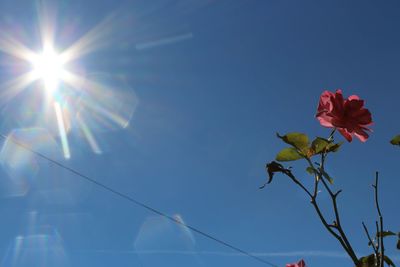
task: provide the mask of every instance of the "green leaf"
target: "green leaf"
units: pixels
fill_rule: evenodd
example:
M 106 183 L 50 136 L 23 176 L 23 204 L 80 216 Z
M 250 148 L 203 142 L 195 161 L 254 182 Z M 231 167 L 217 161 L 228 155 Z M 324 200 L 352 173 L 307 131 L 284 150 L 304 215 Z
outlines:
M 309 174 L 313 175 L 318 171 L 316 170 L 312 167 L 307 167 L 306 170 Z
M 395 138 L 394 136 L 390 142 L 392 145 L 399 145 L 400 147 L 400 135 L 396 135 Z
M 376 265 L 376 259 L 374 254 L 371 254 L 371 255 L 363 257 L 359 259 L 360 263 L 357 267 L 375 267 Z
M 334 183 L 334 179 L 331 177 L 330 176 L 326 171 L 320 168 L 319 169 L 323 177 L 328 180 L 329 183 L 332 184 Z
M 316 137 L 318 138 L 314 139 L 311 145 L 311 147 L 315 154 L 318 154 L 324 152 L 328 145 L 330 145 L 330 142 L 326 139 L 320 137 Z
M 315 154 L 319 154 L 325 152 L 337 152 L 342 144 L 343 144 L 343 142 L 337 143 L 333 143 L 333 142 L 326 139 L 325 138 L 317 137 L 318 138 L 314 139 L 311 145 L 311 148 Z
M 283 149 L 277 154 L 276 159 L 278 161 L 292 161 L 297 160 L 303 158 L 303 156 L 299 154 L 299 153 L 296 149 L 291 147 L 292 148 L 285 148 Z
M 300 151 L 307 151 L 308 149 L 309 144 L 309 140 L 308 136 L 302 133 L 292 132 L 294 133 L 289 133 L 283 136 L 281 136 L 278 134 L 276 135 L 286 143 L 291 145 L 296 148 Z
M 385 255 L 384 257 L 384 261 L 390 266 L 396 267 L 394 266 L 396 266 L 393 262 L 389 257 Z
M 385 231 L 381 232 L 378 232 L 376 236 L 379 237 L 395 236 L 396 236 L 396 233 L 389 231 Z
M 343 143 L 344 142 L 339 142 L 341 143 L 335 143 L 337 144 L 333 143 L 329 144 L 326 149 L 327 152 L 337 152 Z

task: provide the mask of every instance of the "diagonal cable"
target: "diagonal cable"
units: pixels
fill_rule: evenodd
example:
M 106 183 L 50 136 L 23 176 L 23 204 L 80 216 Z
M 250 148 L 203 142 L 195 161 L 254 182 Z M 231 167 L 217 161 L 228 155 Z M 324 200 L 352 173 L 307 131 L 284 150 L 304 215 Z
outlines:
M 11 140 L 15 144 L 20 147 L 30 152 L 35 155 L 48 161 L 55 165 L 60 167 L 93 184 L 94 184 L 134 204 L 150 211 L 171 221 L 175 223 L 183 226 L 207 238 L 216 242 L 237 252 L 252 258 L 264 264 L 274 267 L 278 267 L 278 266 L 255 255 L 242 249 L 235 246 L 227 242 L 217 238 L 212 235 L 205 232 L 197 228 L 187 224 L 182 221 L 175 218 L 164 213 L 163 212 L 137 200 L 129 195 L 122 193 L 88 176 L 41 153 L 32 149 L 31 147 L 27 145 L 22 143 L 14 138 L 10 137 L 0 134 L 0 137 L 6 140 Z

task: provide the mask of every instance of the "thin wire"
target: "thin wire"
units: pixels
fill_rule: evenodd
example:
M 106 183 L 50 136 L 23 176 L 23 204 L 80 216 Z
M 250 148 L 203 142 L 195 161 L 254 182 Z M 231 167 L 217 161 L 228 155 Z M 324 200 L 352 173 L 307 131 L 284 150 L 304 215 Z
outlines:
M 120 192 L 86 175 L 51 158 L 41 153 L 34 150 L 28 146 L 18 141 L 11 137 L 8 137 L 0 133 L 0 136 L 5 140 L 9 139 L 15 144 L 36 155 L 76 175 L 106 190 L 118 196 L 154 213 L 167 219 L 173 222 L 183 226 L 205 237 L 218 243 L 242 254 L 250 257 L 260 262 L 274 267 L 278 267 L 278 266 L 268 261 L 263 259 L 235 246 L 230 244 L 207 233 L 199 229 L 185 223 L 181 220 L 177 219 L 162 212 L 156 209 L 137 200 L 130 196 Z

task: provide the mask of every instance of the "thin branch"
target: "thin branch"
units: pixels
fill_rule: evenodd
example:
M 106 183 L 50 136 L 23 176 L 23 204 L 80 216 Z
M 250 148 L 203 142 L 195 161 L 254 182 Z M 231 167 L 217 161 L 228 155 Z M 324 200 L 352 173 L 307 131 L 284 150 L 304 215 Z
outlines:
M 328 138 L 328 141 L 333 141 L 333 137 L 336 131 L 336 127 L 335 129 L 334 127 L 330 134 Z
M 382 216 L 379 204 L 378 193 L 378 186 L 379 174 L 380 173 L 376 172 L 375 181 L 375 185 L 373 185 L 373 186 L 375 193 L 375 201 L 377 210 L 379 217 L 379 219 L 380 235 L 378 231 L 377 236 L 380 236 L 380 240 L 379 238 L 380 244 L 380 266 L 383 267 L 384 265 L 384 250 L 383 231 L 383 216 Z
M 321 173 L 317 171 L 315 178 L 314 189 L 314 194 L 312 195 L 308 189 L 304 187 L 304 185 L 289 171 L 284 173 L 287 175 L 307 193 L 311 198 L 311 203 L 316 211 L 319 218 L 322 223 L 327 230 L 332 235 L 337 239 L 356 265 L 357 266 L 359 262 L 357 257 L 349 242 L 346 237 L 345 232 L 341 229 L 340 220 L 336 222 L 336 223 L 332 225 L 327 222 L 325 218 L 320 209 L 316 199 L 317 197 L 318 184 L 320 180 L 321 180 L 327 189 L 333 201 L 334 205 L 336 218 L 338 219 L 338 212 L 336 202 L 336 198 L 341 191 L 334 194 L 330 189 L 324 180 Z M 312 169 L 317 170 L 312 163 L 310 159 L 306 159 Z M 339 234 L 332 230 L 336 228 L 339 232 Z
M 379 231 L 379 226 L 378 221 L 375 221 L 376 229 L 377 237 L 376 235 L 377 239 L 377 248 L 379 252 L 380 249 L 380 236 L 378 235 Z
M 378 195 L 378 182 L 379 176 L 378 178 L 379 173 L 377 172 L 376 171 L 375 184 L 373 186 L 375 190 L 375 201 L 379 217 L 383 217 L 382 216 L 379 204 Z
M 339 241 L 343 248 L 348 254 L 352 259 L 354 264 L 357 266 L 359 265 L 359 262 L 353 251 L 351 247 L 348 247 L 348 246 L 342 236 L 333 231 L 332 228 L 339 230 L 337 223 L 333 225 L 328 224 L 321 211 L 315 198 L 313 198 L 311 202 L 313 205 L 321 221 L 325 227 L 328 231 L 330 233 Z
M 312 198 L 316 198 L 318 193 L 318 188 L 319 180 L 322 178 L 317 176 L 319 175 L 315 175 L 314 188 L 314 190 Z
M 295 183 L 300 187 L 312 198 L 312 195 L 308 189 L 293 175 L 290 170 L 286 170 L 288 171 L 284 171 L 284 175 L 285 174 Z
M 340 193 L 341 193 L 341 189 L 335 193 L 334 193 L 324 179 L 323 180 L 322 174 L 324 171 L 324 167 L 327 154 L 328 153 L 322 153 L 321 156 L 321 163 L 319 171 L 319 174 L 321 178 L 323 184 L 325 188 L 328 192 L 331 198 L 334 209 L 334 212 L 336 220 L 336 227 L 339 232 L 342 239 L 346 245 L 347 249 L 346 251 L 352 259 L 356 266 L 360 263 L 341 225 L 340 215 L 337 204 L 337 198 Z M 333 140 L 333 136 L 335 132 L 336 129 L 333 129 L 328 139 L 329 140 Z
M 348 250 L 347 249 L 340 236 L 331 229 L 332 228 L 331 225 L 328 224 L 321 211 L 316 201 L 316 197 L 314 197 L 306 187 L 289 171 L 283 172 L 294 182 L 299 186 L 310 196 L 312 205 L 313 205 L 321 221 L 325 227 L 334 237 L 338 239 L 338 240 L 346 250 Z
M 320 172 L 315 172 L 314 175 L 315 180 L 314 181 L 314 190 L 313 194 L 311 198 L 314 199 L 316 199 L 318 192 L 318 188 L 319 180 L 322 179 L 322 178 L 319 173 Z M 314 170 L 317 170 L 314 166 L 312 162 L 309 158 L 306 158 L 307 162 L 308 162 L 310 167 Z
M 340 215 L 337 204 L 337 199 L 338 195 L 343 191 L 340 190 L 335 193 L 332 191 L 324 179 L 322 179 L 322 182 L 325 188 L 328 192 L 331 198 L 334 210 L 334 214 L 335 214 L 337 228 L 345 244 L 348 249 L 346 250 L 351 258 L 352 258 L 353 262 L 357 265 L 359 261 L 343 229 L 341 224 Z M 321 168 L 323 167 L 322 165 Z
M 321 153 L 321 161 L 319 165 L 319 168 L 315 168 L 313 164 L 309 158 L 305 158 L 315 173 L 314 190 L 313 194 L 292 174 L 290 170 L 286 170 L 284 173 L 290 178 L 310 196 L 312 204 L 318 215 L 320 220 L 329 233 L 335 237 L 339 242 L 350 257 L 355 265 L 359 267 L 359 261 L 356 255 L 341 226 L 339 213 L 337 205 L 337 198 L 341 191 L 340 190 L 334 193 L 327 184 L 323 177 L 325 158 L 326 160 L 327 153 Z M 320 179 L 324 186 L 329 193 L 332 200 L 335 215 L 336 219 L 333 224 L 328 224 L 317 202 L 318 186 Z M 333 136 L 336 130 L 337 129 L 333 129 L 328 139 L 329 141 L 333 140 Z M 339 233 L 336 232 L 332 229 L 336 229 Z
M 376 245 L 373 241 L 366 226 L 364 222 L 362 222 L 363 227 L 370 243 L 373 249 L 376 256 L 377 257 L 379 252 L 378 251 L 376 247 Z
M 311 202 L 315 209 L 321 221 L 327 230 L 342 244 L 343 248 L 347 251 L 347 248 L 344 242 L 341 237 L 337 233 L 332 230 L 332 228 L 337 228 L 336 225 L 332 225 L 328 224 L 321 211 L 317 202 L 316 203 L 316 199 L 312 199 L 312 201 Z

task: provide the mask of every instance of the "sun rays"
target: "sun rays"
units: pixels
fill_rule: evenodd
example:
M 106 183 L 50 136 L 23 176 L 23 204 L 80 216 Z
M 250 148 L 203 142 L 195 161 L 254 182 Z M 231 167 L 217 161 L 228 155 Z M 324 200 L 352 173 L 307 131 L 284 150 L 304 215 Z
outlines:
M 42 7 L 38 12 L 38 24 L 42 48 L 38 51 L 32 49 L 27 45 L 21 42 L 10 33 L 4 32 L 0 33 L 0 52 L 7 54 L 17 62 L 22 62 L 25 67 L 23 72 L 4 83 L 0 87 L 0 95 L 3 106 L 8 104 L 11 100 L 24 93 L 27 88 L 35 87 L 35 95 L 40 94 L 43 99 L 40 103 L 36 105 L 37 113 L 37 121 L 42 121 L 46 117 L 55 117 L 54 125 L 48 125 L 48 121 L 42 124 L 43 128 L 57 128 L 56 136 L 61 146 L 64 158 L 67 159 L 71 157 L 71 151 L 69 139 L 71 131 L 75 131 L 78 135 L 83 137 L 94 153 L 102 153 L 95 131 L 115 127 L 122 128 L 127 127 L 137 103 L 136 97 L 127 85 L 120 81 L 121 77 L 111 74 L 102 74 L 99 80 L 99 74 L 90 74 L 93 70 L 82 73 L 75 69 L 76 65 L 82 64 L 83 57 L 101 47 L 110 40 L 109 36 L 113 29 L 112 17 L 108 17 L 68 46 L 64 44 L 57 44 L 56 12 L 50 12 Z M 28 105 L 29 99 L 23 103 L 19 103 L 22 109 Z M 66 47 L 59 51 L 58 47 Z

